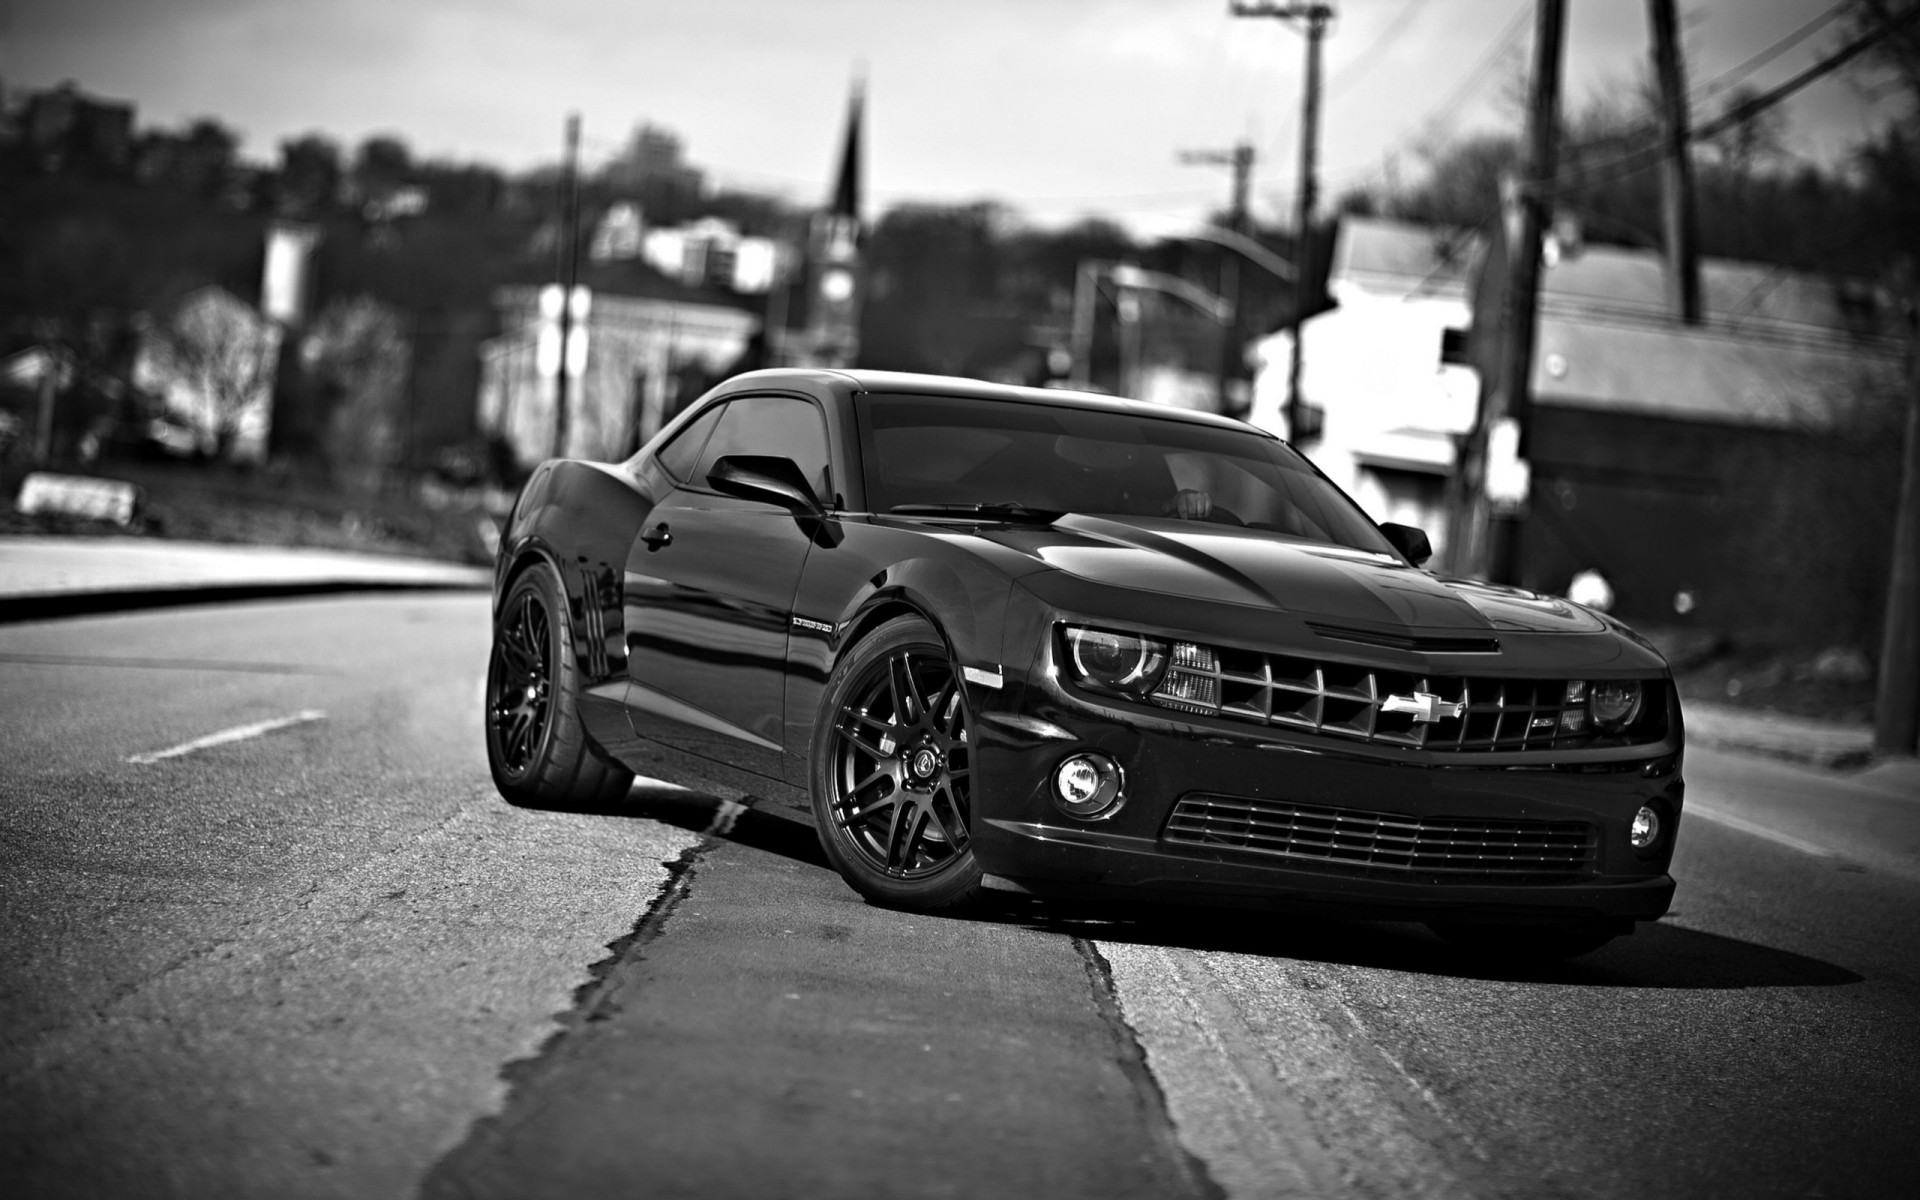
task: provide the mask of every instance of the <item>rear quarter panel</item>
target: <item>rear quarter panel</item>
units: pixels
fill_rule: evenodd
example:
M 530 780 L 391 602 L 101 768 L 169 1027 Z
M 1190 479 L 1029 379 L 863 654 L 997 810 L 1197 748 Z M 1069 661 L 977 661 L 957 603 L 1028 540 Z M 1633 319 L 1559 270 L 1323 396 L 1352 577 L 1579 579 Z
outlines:
M 626 677 L 626 657 L 621 586 L 625 560 L 643 522 L 671 483 L 649 466 L 638 467 L 573 460 L 552 460 L 541 465 L 526 484 L 509 518 L 496 565 L 495 612 L 512 578 L 533 563 L 546 561 L 559 575 L 568 605 L 576 658 L 586 689 Z

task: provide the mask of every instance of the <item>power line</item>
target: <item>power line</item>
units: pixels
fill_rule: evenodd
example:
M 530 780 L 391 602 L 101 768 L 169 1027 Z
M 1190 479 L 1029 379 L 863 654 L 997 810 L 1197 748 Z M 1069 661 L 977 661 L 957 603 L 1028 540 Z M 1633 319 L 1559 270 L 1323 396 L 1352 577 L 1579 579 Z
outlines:
M 1374 65 L 1384 57 L 1387 50 L 1404 34 L 1411 23 L 1408 19 L 1422 0 L 1406 0 L 1382 33 L 1364 50 L 1346 65 L 1327 86 L 1326 97 L 1330 100 L 1342 94 Z
M 1467 101 L 1510 50 L 1525 29 L 1531 6 L 1523 1 L 1500 36 L 1471 72 L 1440 107 L 1438 112 L 1423 125 L 1421 133 L 1411 140 L 1420 144 L 1408 147 L 1418 153 L 1426 154 L 1462 105 Z
M 1847 6 L 1848 0 L 1843 0 L 1795 31 L 1739 64 L 1691 90 L 1690 101 L 1697 102 L 1732 86 L 1802 42 L 1840 16 Z
M 1857 38 L 1773 88 L 1750 98 L 1692 129 L 1688 140 L 1696 142 L 1705 141 L 1778 105 L 1806 86 L 1844 65 L 1883 39 L 1920 18 L 1920 7 L 1916 7 Z M 1654 146 L 1627 151 L 1583 169 L 1582 175 L 1560 185 L 1567 190 L 1585 188 L 1626 177 L 1656 165 L 1660 158 L 1660 147 Z M 1529 180 L 1527 186 L 1538 187 L 1547 181 Z M 1597 174 L 1615 167 L 1610 174 Z

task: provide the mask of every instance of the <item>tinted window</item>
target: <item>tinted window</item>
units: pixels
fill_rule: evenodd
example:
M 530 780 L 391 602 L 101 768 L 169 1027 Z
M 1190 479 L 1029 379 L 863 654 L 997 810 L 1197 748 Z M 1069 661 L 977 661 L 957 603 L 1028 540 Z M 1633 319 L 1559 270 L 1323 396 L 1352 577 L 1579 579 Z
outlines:
M 1214 519 L 1286 535 L 1384 553 L 1392 550 L 1358 507 L 1279 441 L 1253 432 L 1143 415 L 1008 401 L 870 394 L 858 397 L 867 497 L 874 512 L 904 504 L 1016 503 L 1035 509 L 1118 516 L 1178 519 L 1180 492 L 1205 493 Z
M 679 432 L 657 453 L 656 460 L 676 481 L 685 482 L 693 478 L 692 472 L 725 406 L 716 405 Z
M 822 501 L 832 502 L 824 421 L 818 409 L 807 401 L 781 396 L 749 396 L 729 402 L 691 480 L 697 486 L 705 486 L 705 478 L 718 458 L 728 455 L 767 455 L 788 457 L 796 462 L 816 494 Z

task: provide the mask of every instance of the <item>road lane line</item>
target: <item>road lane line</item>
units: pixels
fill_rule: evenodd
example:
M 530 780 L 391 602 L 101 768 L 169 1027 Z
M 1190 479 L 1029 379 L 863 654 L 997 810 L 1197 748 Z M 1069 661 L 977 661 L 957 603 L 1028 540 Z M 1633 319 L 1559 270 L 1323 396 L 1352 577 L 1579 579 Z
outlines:
M 130 756 L 126 761 L 132 764 L 144 765 L 189 754 L 199 750 L 249 739 L 298 724 L 325 719 L 325 712 L 317 710 L 304 710 L 291 716 L 276 718 L 235 727 L 204 736 L 163 750 Z
M 1772 829 L 1724 810 L 1695 801 L 1689 801 L 1684 810 L 1687 815 L 1696 815 L 1710 821 L 1762 838 L 1815 857 L 1826 858 L 1838 857 L 1833 850 Z

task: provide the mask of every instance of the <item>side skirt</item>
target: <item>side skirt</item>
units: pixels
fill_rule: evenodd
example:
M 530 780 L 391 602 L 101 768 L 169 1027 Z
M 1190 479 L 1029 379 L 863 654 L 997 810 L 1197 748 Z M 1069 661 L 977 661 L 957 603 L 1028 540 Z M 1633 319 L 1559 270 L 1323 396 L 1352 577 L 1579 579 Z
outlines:
M 752 807 L 765 801 L 809 817 L 811 810 L 806 790 L 770 777 L 673 748 L 639 734 L 633 727 L 625 701 L 626 684 L 617 683 L 591 689 L 581 697 L 580 716 L 595 744 L 636 774 L 685 786 Z

